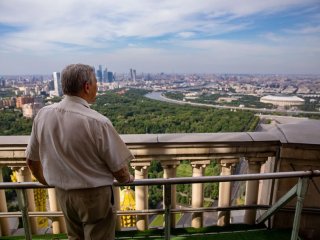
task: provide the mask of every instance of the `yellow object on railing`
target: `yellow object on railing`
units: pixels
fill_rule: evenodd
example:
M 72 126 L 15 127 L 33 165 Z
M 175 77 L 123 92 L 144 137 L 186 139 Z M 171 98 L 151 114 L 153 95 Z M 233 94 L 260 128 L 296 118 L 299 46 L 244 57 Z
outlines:
M 33 190 L 34 194 L 35 206 L 35 211 L 44 212 L 48 211 L 47 210 L 46 207 L 47 191 L 46 189 L 42 189 L 38 188 Z M 37 217 L 37 225 L 39 228 L 43 228 L 48 227 L 48 218 L 44 217 Z M 13 171 L 11 176 L 11 181 L 13 182 L 17 182 L 17 171 Z M 32 175 L 32 179 L 35 183 L 36 180 Z
M 129 210 L 135 210 L 135 194 L 133 190 L 129 187 L 125 187 L 124 189 L 120 191 L 120 209 L 124 211 Z M 136 216 L 134 215 L 128 215 L 124 216 L 121 216 L 121 226 L 124 227 L 134 227 L 136 223 Z

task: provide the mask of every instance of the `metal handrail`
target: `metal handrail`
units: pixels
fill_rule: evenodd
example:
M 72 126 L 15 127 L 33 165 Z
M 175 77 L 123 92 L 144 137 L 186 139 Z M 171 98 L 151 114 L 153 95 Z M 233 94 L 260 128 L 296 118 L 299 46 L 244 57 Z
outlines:
M 165 208 L 161 212 L 165 214 L 165 239 L 170 239 L 170 214 L 175 213 L 177 209 L 171 209 L 171 185 L 180 184 L 206 183 L 211 182 L 221 182 L 244 181 L 267 179 L 294 178 L 299 178 L 299 185 L 302 179 L 306 179 L 320 176 L 320 170 L 311 170 L 307 171 L 283 172 L 273 173 L 249 174 L 222 176 L 196 177 L 171 178 L 165 179 L 162 178 L 137 180 L 131 183 L 124 183 L 122 184 L 115 181 L 113 186 L 135 186 L 158 185 L 164 185 L 164 202 Z M 0 189 L 16 189 L 18 194 L 19 206 L 23 220 L 26 238 L 27 240 L 32 239 L 31 234 L 29 220 L 29 213 L 27 207 L 28 206 L 26 194 L 26 189 L 41 188 L 54 188 L 51 186 L 46 186 L 39 183 L 29 182 L 12 183 L 2 182 L 0 185 Z M 304 197 L 302 193 L 301 197 L 298 194 L 298 202 L 300 206 L 296 208 L 296 214 L 302 210 L 302 202 Z M 297 229 L 295 226 L 292 235 L 292 239 L 296 239 L 297 233 Z M 229 207 L 219 208 L 219 207 L 214 210 L 232 210 L 233 207 Z M 245 208 L 258 208 L 259 204 L 254 206 L 242 206 Z M 295 225 L 299 226 L 300 217 Z M 53 217 L 57 212 L 48 215 Z M 298 189 L 306 189 L 306 187 L 298 187 Z M 33 212 L 33 215 L 38 213 Z
M 320 170 L 310 170 L 306 171 L 283 172 L 271 173 L 247 174 L 236 175 L 220 176 L 187 177 L 171 178 L 161 178 L 147 179 L 135 180 L 131 183 L 119 183 L 116 181 L 114 181 L 114 186 L 142 186 L 174 184 L 188 184 L 199 183 L 222 182 L 244 181 L 253 180 L 280 179 L 283 178 L 315 177 L 320 176 Z M 0 189 L 22 189 L 45 188 L 55 188 L 52 186 L 47 186 L 37 182 L 0 182 Z
M 207 212 L 226 211 L 235 210 L 258 209 L 262 209 L 264 210 L 269 208 L 273 205 L 262 205 L 242 205 L 238 206 L 220 207 L 210 207 L 188 208 L 179 208 L 171 209 L 171 213 L 188 213 Z M 117 211 L 117 216 L 136 215 L 151 215 L 164 214 L 164 209 L 149 209 L 145 210 L 123 210 Z M 62 211 L 37 212 L 29 212 L 29 217 L 62 217 L 63 215 Z M 22 213 L 19 211 L 14 212 L 0 212 L 0 218 L 15 217 L 22 217 Z M 320 213 L 320 208 L 314 208 L 304 207 L 302 212 Z M 295 211 L 294 207 L 282 207 L 279 211 Z

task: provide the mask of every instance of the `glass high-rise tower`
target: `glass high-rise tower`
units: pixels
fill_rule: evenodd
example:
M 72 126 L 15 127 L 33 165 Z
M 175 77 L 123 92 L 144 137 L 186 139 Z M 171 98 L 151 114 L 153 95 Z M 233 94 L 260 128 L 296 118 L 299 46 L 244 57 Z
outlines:
M 54 89 L 55 93 L 56 96 L 61 96 L 63 95 L 62 91 L 61 80 L 60 76 L 60 72 L 53 72 Z

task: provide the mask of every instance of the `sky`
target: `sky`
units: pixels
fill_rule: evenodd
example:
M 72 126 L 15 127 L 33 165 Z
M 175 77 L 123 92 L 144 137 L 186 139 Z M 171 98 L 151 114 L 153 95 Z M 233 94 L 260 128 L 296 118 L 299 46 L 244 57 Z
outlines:
M 240 73 L 283 74 L 320 74 L 320 0 L 89 0 L 0 0 L 0 75 L 17 74 L 50 74 L 54 71 L 60 71 L 67 65 L 73 63 L 82 63 L 96 66 L 100 64 L 115 72 L 126 73 L 131 68 L 136 69 L 137 73 L 160 73 Z

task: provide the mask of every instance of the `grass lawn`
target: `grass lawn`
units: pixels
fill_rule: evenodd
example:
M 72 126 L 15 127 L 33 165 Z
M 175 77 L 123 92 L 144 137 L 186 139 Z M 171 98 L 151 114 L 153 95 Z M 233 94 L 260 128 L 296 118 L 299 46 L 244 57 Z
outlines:
M 154 219 L 149 225 L 151 227 L 163 227 L 164 219 L 164 215 L 160 214 L 162 215 L 157 215 Z M 179 213 L 175 214 L 176 223 L 177 222 L 178 222 L 182 216 L 182 214 L 180 213 Z

